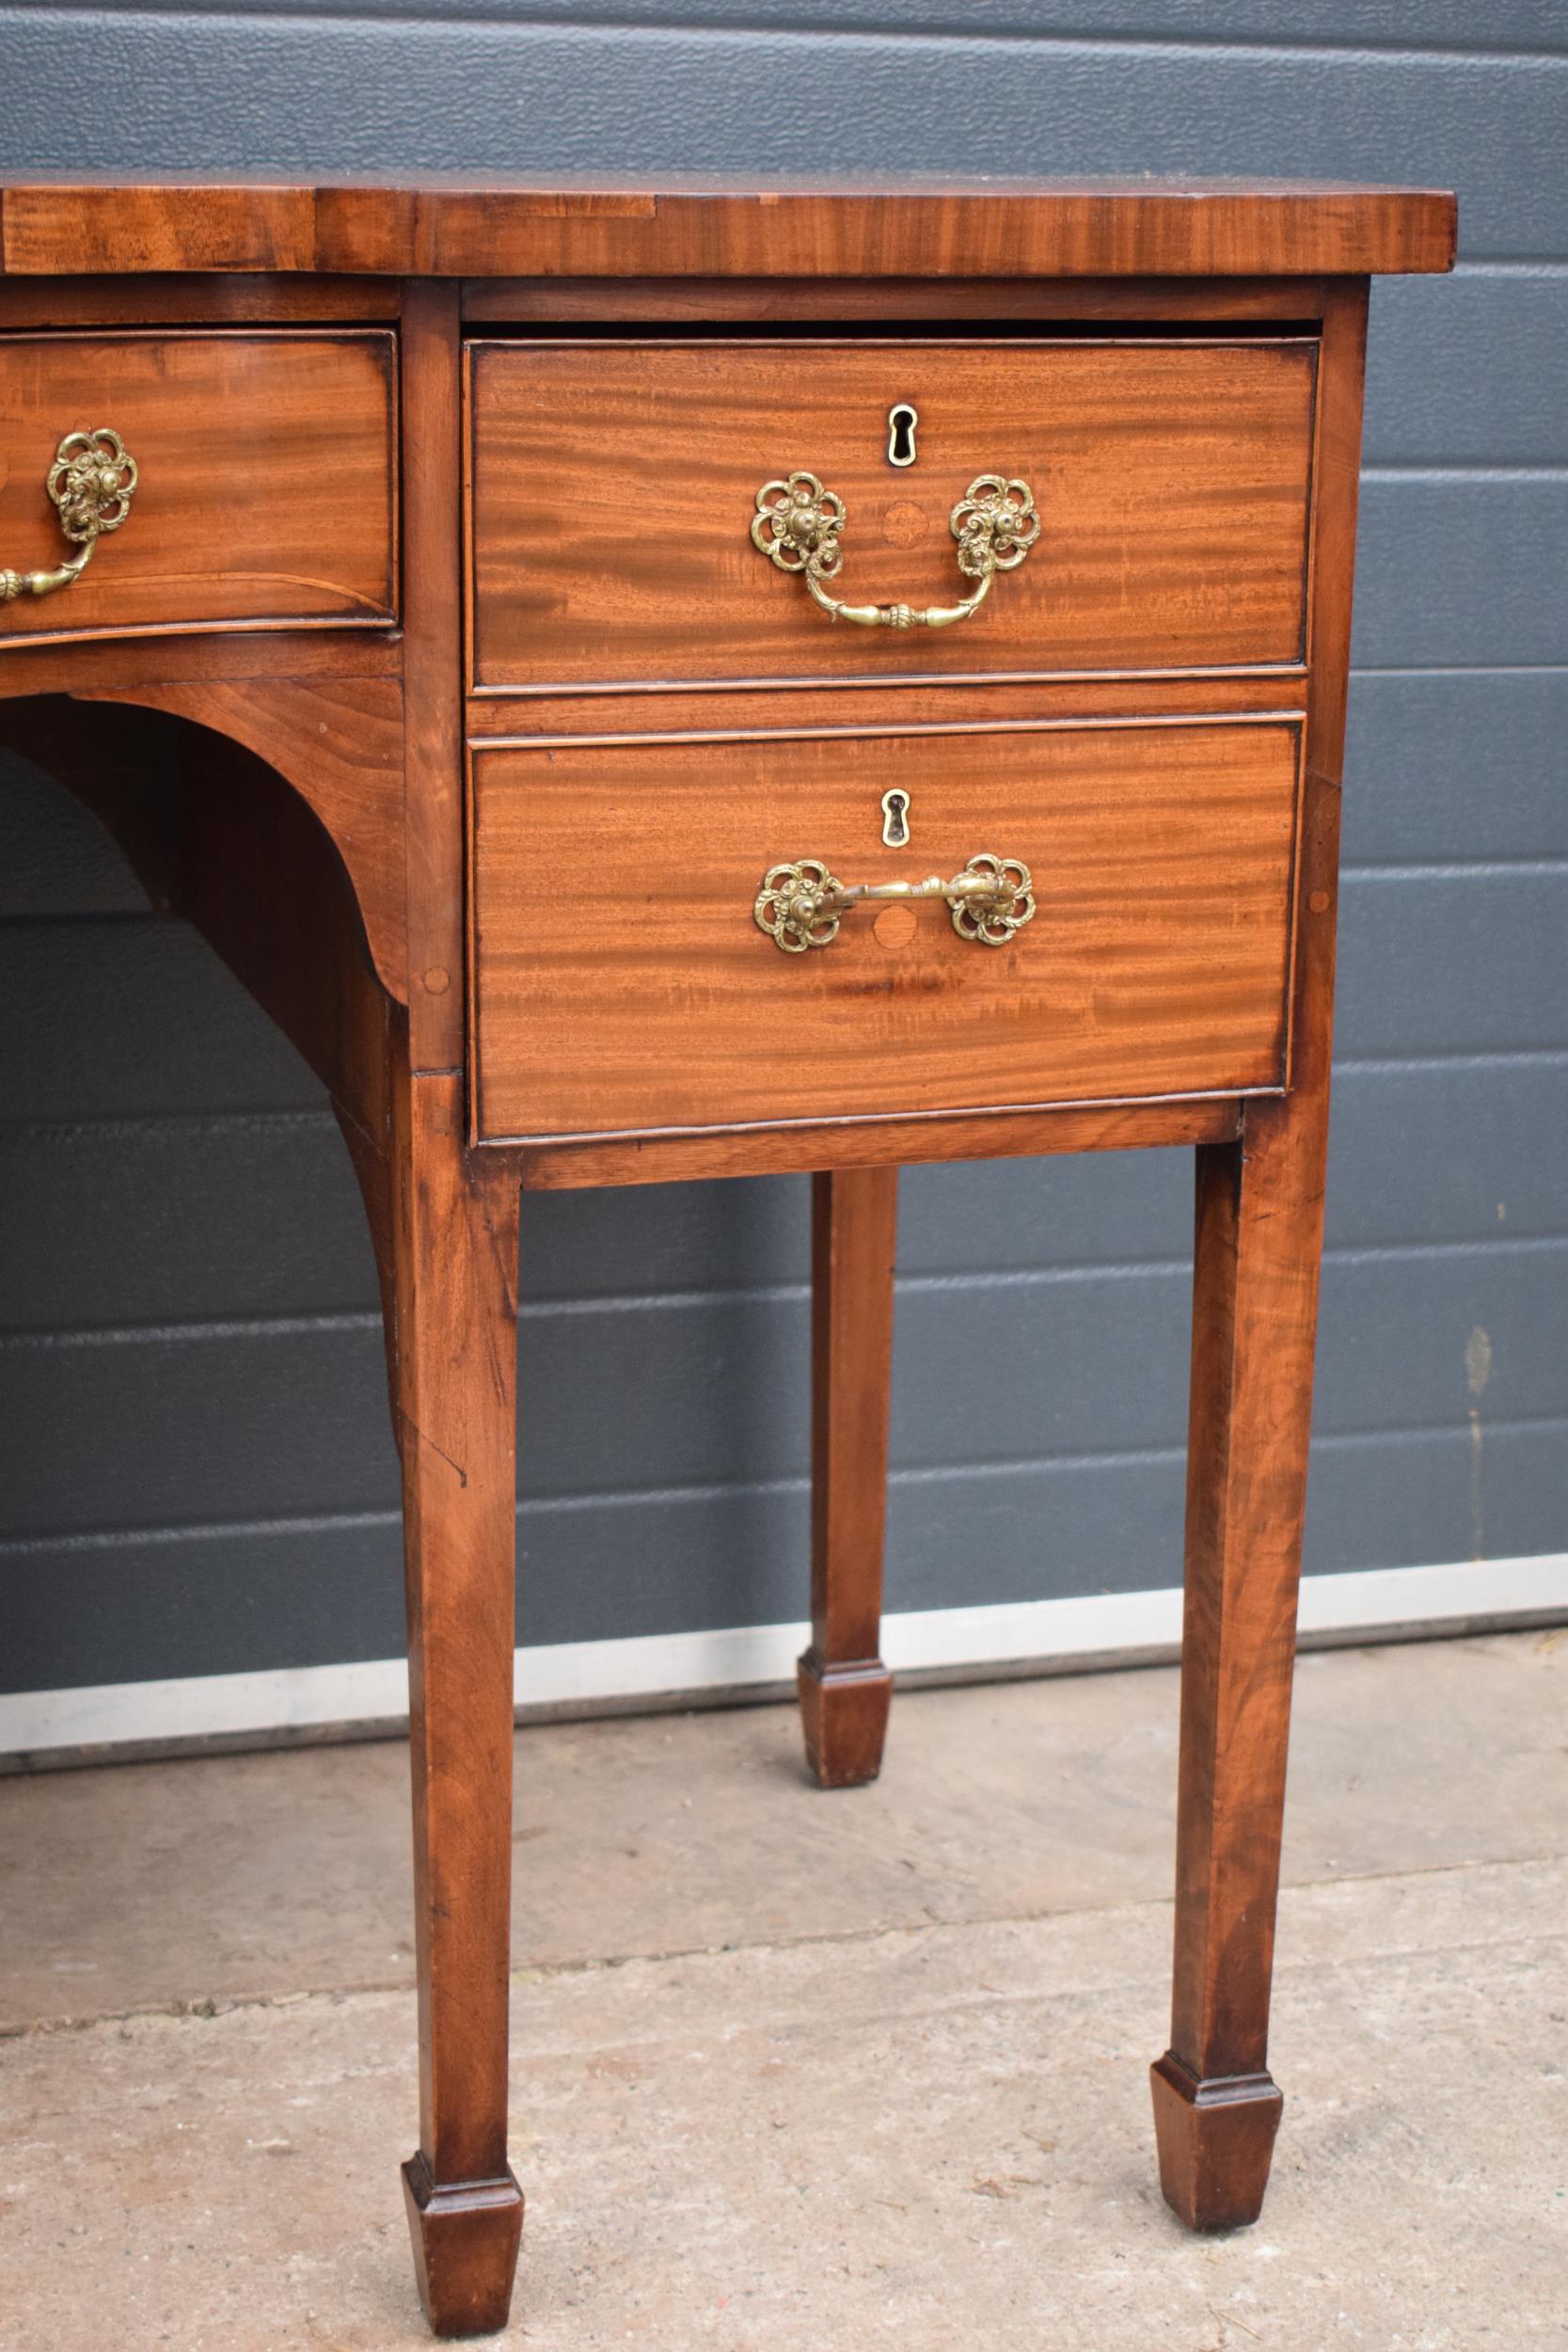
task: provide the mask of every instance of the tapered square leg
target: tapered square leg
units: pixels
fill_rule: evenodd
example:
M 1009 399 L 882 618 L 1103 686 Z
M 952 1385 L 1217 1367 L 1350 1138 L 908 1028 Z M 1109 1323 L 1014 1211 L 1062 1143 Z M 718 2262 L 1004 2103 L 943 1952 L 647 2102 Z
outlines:
M 1267 2070 L 1268 2026 L 1310 1416 L 1326 1147 L 1326 1004 L 1319 1002 L 1315 1034 L 1298 1048 L 1298 1088 L 1288 1097 L 1247 1104 L 1242 1139 L 1198 1152 L 1172 2037 L 1152 2075 L 1161 2179 L 1166 2201 L 1190 2228 L 1221 2230 L 1255 2220 L 1262 2202 L 1282 2102 Z M 1314 780 L 1304 847 L 1308 876 L 1326 875 L 1321 926 L 1331 905 L 1338 796 Z M 1308 977 L 1332 943 L 1321 930 L 1302 943 Z
M 1152 2071 L 1161 2182 L 1167 2202 L 1190 2228 L 1216 2231 L 1254 2221 L 1262 2204 L 1283 2101 L 1268 2072 L 1268 2029 L 1308 1449 L 1327 1152 L 1338 868 L 1339 813 L 1366 319 L 1364 284 L 1332 290 L 1323 317 L 1315 468 L 1311 649 L 1295 885 L 1287 1094 L 1246 1102 L 1240 1138 L 1198 1152 L 1176 1886 L 1175 1955 L 1170 2047 Z
M 517 1197 L 515 1179 L 466 1151 L 462 1085 L 456 1074 L 409 1073 L 401 1041 L 389 1062 L 385 1149 L 344 1116 L 382 1263 L 395 1423 L 402 1460 L 408 1641 L 420 2075 L 420 2147 L 403 2173 L 420 2291 L 433 2331 L 443 2337 L 497 2332 L 507 2321 L 524 2201 L 507 2163 L 509 1934 L 512 1810 Z
M 440 2336 L 497 2331 L 506 2321 L 522 2221 L 522 2201 L 506 2153 L 513 1724 L 517 1192 L 515 1179 L 472 1166 L 463 1148 L 463 1097 L 455 1078 L 412 1077 L 396 1263 L 409 1651 L 421 2071 L 421 2151 L 404 2176 L 421 2290 L 432 2328 Z
M 1187 1462 L 1187 1598 L 1182 1634 L 1182 1721 L 1176 1841 L 1176 1965 L 1169 2050 L 1154 2070 L 1154 2110 L 1163 2195 L 1192 2230 L 1231 2230 L 1259 2217 L 1282 2104 L 1266 2070 L 1270 2000 L 1303 1514 L 1306 1500 L 1323 1168 L 1311 1133 L 1315 1105 L 1289 1100 L 1247 1107 L 1244 1139 L 1199 1152 L 1190 1458 Z
M 812 1642 L 799 1663 L 798 1684 L 808 1764 L 823 1788 L 848 1788 L 874 1779 L 879 1772 L 893 1684 L 879 1653 L 897 1194 L 897 1168 L 872 1168 L 816 1175 L 813 1194 Z
M 1261 2205 L 1281 2103 L 1265 2065 L 1308 1431 L 1321 1196 L 1299 1102 L 1249 1105 L 1243 1141 L 1200 1151 L 1182 1684 L 1172 2042 L 1152 2077 L 1162 2185 L 1170 2205 L 1194 2229 L 1223 2229 L 1255 2219 Z

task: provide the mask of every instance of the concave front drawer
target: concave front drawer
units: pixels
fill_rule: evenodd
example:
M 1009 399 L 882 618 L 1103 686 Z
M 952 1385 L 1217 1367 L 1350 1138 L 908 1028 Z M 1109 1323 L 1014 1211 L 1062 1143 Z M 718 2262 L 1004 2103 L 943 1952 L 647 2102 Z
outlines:
M 1277 1089 L 1285 1083 L 1291 882 L 1297 804 L 1299 726 L 1272 719 L 626 745 L 482 746 L 473 752 L 474 1064 L 478 1134 L 491 1140 L 638 1133 Z M 788 949 L 756 917 L 777 922 L 791 883 L 764 884 L 772 868 L 807 861 L 844 886 L 990 875 L 986 856 L 1027 867 L 1034 909 L 1010 898 L 990 945 L 961 933 L 946 897 L 867 899 L 840 909 L 832 943 Z M 968 931 L 988 910 L 978 896 L 958 909 Z
M 48 573 L 72 555 L 68 512 L 48 492 L 69 501 L 68 461 L 84 454 L 103 460 L 120 501 L 79 577 L 40 596 L 24 589 L 0 604 L 0 647 L 27 638 L 114 635 L 179 628 L 389 623 L 396 618 L 395 338 L 388 332 L 164 332 L 0 336 L 0 564 L 13 574 Z M 107 438 L 112 434 L 135 467 L 134 480 Z
M 476 342 L 468 352 L 473 684 L 482 691 L 600 686 L 1180 670 L 1297 664 L 1303 658 L 1316 345 L 1312 341 L 933 342 L 789 341 L 734 343 Z M 1022 558 L 998 572 L 981 608 L 954 625 L 864 626 L 830 616 L 752 537 L 759 489 L 795 474 L 816 478 L 842 512 L 831 592 L 848 605 L 949 611 L 978 584 L 960 570 L 952 516 L 980 478 L 1027 485 L 1039 530 Z M 891 411 L 913 409 L 913 464 L 891 465 Z

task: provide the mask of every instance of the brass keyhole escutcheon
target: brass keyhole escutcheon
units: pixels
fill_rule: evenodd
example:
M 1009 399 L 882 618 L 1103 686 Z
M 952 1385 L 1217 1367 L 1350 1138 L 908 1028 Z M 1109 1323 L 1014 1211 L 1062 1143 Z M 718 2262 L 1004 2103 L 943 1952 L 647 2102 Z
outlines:
M 915 431 L 919 421 L 917 410 L 910 403 L 897 403 L 890 409 L 888 417 L 889 436 L 887 454 L 889 464 L 895 468 L 909 468 L 916 462 Z
M 910 838 L 908 818 L 910 797 L 906 790 L 892 788 L 882 796 L 880 803 L 884 818 L 881 834 L 882 845 L 892 848 L 901 848 L 908 845 Z

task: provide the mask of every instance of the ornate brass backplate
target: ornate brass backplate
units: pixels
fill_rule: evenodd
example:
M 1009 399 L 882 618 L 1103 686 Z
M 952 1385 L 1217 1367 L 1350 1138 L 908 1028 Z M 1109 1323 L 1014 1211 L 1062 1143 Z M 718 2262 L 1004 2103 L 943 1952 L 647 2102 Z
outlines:
M 984 601 L 997 573 L 1018 567 L 1040 533 L 1040 521 L 1028 483 L 990 473 L 975 478 L 948 517 L 960 573 L 978 583 L 972 595 L 957 605 L 918 608 L 905 604 L 850 605 L 832 596 L 824 583 L 836 576 L 842 566 L 842 535 L 847 514 L 843 500 L 811 472 L 797 471 L 761 485 L 750 532 L 754 544 L 780 570 L 800 574 L 815 602 L 833 619 L 898 629 L 948 627 L 972 615 Z
M 118 530 L 127 518 L 139 472 L 118 433 L 106 427 L 73 431 L 61 440 L 44 486 L 56 510 L 63 537 L 81 551 L 54 568 L 30 571 L 0 570 L 0 603 L 27 595 L 41 596 L 71 585 L 83 572 L 101 536 Z
M 964 939 L 992 946 L 1004 945 L 1033 918 L 1035 908 L 1030 869 L 1021 861 L 977 852 L 957 878 L 845 885 L 832 876 L 822 860 L 805 859 L 776 866 L 767 872 L 753 908 L 754 921 L 785 953 L 830 946 L 837 935 L 842 913 L 860 903 L 942 898 L 948 906 L 954 930 Z

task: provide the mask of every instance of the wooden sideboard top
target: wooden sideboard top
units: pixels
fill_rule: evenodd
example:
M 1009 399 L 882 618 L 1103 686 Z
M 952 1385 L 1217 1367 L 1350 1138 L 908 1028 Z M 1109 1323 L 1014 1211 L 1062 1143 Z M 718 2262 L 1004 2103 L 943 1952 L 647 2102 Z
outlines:
M 145 183 L 40 178 L 0 184 L 0 273 L 23 276 L 188 271 L 336 273 L 452 277 L 1216 277 L 1432 273 L 1452 266 L 1456 199 L 1444 190 L 1303 183 L 910 181 L 871 185 L 673 182 L 656 190 L 602 184 L 530 185 L 432 181 L 416 184 L 299 184 L 191 179 Z

